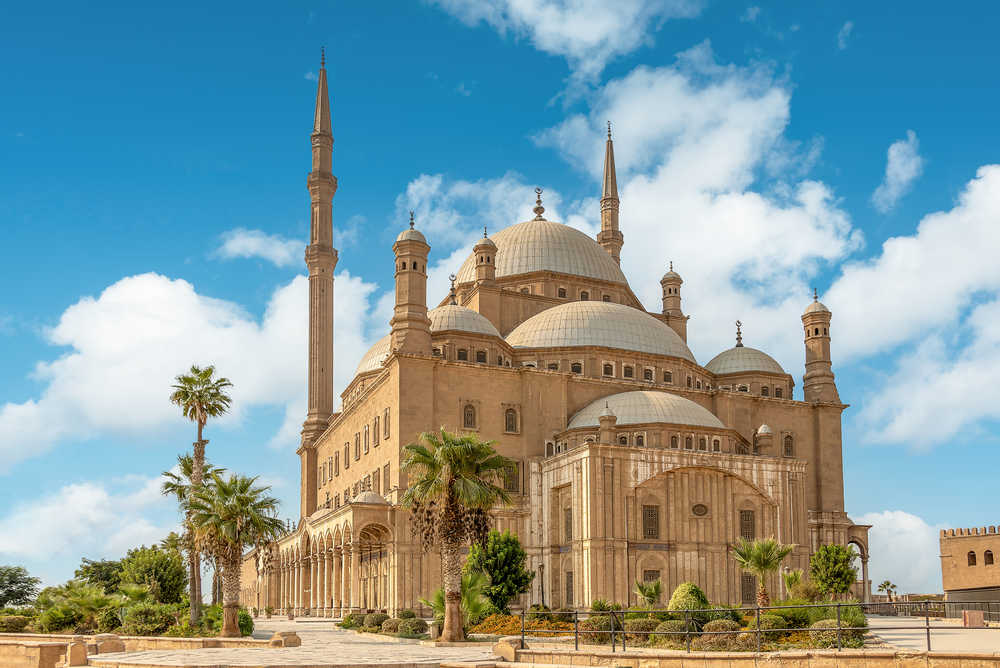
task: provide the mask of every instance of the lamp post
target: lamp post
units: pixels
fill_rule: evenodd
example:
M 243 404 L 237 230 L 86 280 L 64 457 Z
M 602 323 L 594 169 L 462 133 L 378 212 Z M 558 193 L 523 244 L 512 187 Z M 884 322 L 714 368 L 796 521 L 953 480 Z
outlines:
M 543 608 L 545 607 L 544 584 L 544 563 L 540 563 L 538 567 L 539 580 L 540 584 L 541 592 L 541 604 Z

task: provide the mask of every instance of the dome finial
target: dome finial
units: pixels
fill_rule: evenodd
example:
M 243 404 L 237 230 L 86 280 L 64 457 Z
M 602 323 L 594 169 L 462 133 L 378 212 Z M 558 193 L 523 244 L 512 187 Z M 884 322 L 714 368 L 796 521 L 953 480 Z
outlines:
M 818 293 L 816 288 L 814 287 L 813 291 L 814 293 L 814 302 L 818 302 Z
M 488 226 L 484 225 L 484 229 L 483 236 L 484 239 L 487 238 L 487 227 Z
M 669 263 L 669 271 L 673 271 L 673 266 L 672 259 Z
M 325 46 L 321 46 L 321 69 L 325 68 Z
M 542 215 L 545 210 L 542 204 L 541 195 L 543 191 L 540 187 L 535 187 L 536 197 L 536 205 L 533 210 L 536 215 L 534 220 L 544 220 Z
M 740 320 L 737 320 L 735 323 L 737 328 L 736 337 L 736 347 L 743 347 L 741 330 L 742 324 Z
M 609 119 L 607 122 L 607 132 L 608 138 L 610 141 L 612 137 L 611 132 L 611 122 Z
M 410 209 L 409 214 L 409 226 L 411 230 L 414 229 L 414 211 Z
M 454 273 L 449 275 L 450 285 L 450 305 L 457 305 L 456 293 L 455 286 L 456 276 Z

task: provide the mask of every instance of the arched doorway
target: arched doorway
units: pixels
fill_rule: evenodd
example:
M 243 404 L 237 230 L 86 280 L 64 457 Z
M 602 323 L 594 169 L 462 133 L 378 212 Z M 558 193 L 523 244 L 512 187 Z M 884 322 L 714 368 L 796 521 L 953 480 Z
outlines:
M 391 540 L 391 532 L 387 527 L 376 524 L 368 524 L 358 532 L 360 573 L 359 572 L 360 596 L 358 601 L 362 609 L 373 610 L 389 609 L 389 544 Z

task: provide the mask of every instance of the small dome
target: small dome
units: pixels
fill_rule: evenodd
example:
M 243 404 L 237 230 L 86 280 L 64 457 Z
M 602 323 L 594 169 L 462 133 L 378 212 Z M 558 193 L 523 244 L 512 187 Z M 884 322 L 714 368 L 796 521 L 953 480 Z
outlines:
M 484 316 L 474 310 L 458 305 L 448 304 L 428 311 L 428 316 L 431 322 L 431 332 L 454 330 L 500 337 L 500 334 L 493 324 Z
M 380 495 L 370 490 L 366 490 L 359 493 L 352 501 L 352 503 L 374 504 L 387 505 L 388 502 Z
M 494 242 L 498 249 L 495 261 L 496 278 L 500 278 L 540 271 L 549 271 L 597 279 L 627 285 L 627 281 L 619 266 L 610 255 L 593 239 L 579 230 L 564 224 L 542 220 L 530 220 L 496 231 Z M 457 273 L 457 283 L 462 284 L 475 280 L 476 257 L 474 253 L 466 259 Z
M 683 358 L 695 363 L 694 355 L 675 331 L 659 320 L 641 310 L 629 306 L 607 302 L 578 301 L 566 303 L 547 309 L 523 322 L 506 337 L 511 346 L 521 348 L 549 348 L 587 346 L 597 346 Z
M 406 241 L 410 240 L 417 241 L 427 244 L 426 240 L 423 234 L 419 231 L 413 228 L 409 228 L 404 230 L 397 236 L 396 241 Z
M 773 433 L 772 429 L 766 424 L 761 424 L 756 433 L 759 435 L 772 435 Z
M 496 244 L 487 236 L 485 236 L 477 242 L 475 248 L 480 248 L 485 247 L 495 249 L 497 248 Z
M 608 402 L 606 400 L 604 407 L 599 414 L 599 417 L 616 417 L 615 413 L 611 410 Z
M 804 311 L 804 314 L 817 313 L 830 313 L 829 309 L 821 302 L 814 300 L 814 302 L 810 303 Z
M 779 363 L 767 354 L 759 350 L 740 345 L 720 353 L 705 365 L 706 370 L 718 375 L 754 372 L 785 373 Z
M 647 390 L 620 393 L 596 400 L 577 412 L 570 420 L 567 429 L 598 426 L 601 413 L 607 408 L 613 411 L 617 418 L 617 425 L 656 423 L 687 425 L 717 428 L 725 428 L 722 422 L 708 410 L 695 402 L 674 394 L 658 391 Z
M 391 351 L 391 335 L 385 335 L 374 344 L 365 354 L 362 358 L 355 372 L 355 376 L 368 372 L 377 370 L 381 368 L 384 361 L 389 355 Z

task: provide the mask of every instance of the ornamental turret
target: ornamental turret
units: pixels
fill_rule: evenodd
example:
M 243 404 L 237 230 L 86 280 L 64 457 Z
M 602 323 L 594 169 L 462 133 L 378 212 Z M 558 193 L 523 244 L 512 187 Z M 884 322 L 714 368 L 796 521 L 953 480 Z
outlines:
M 686 343 L 686 325 L 688 318 L 682 311 L 680 290 L 683 281 L 679 274 L 675 272 L 671 260 L 668 271 L 661 279 L 663 314 L 666 322 Z
M 485 283 L 492 284 L 495 280 L 496 272 L 495 263 L 497 251 L 497 245 L 488 237 L 486 228 L 484 226 L 483 236 L 481 240 L 475 245 L 474 250 L 476 265 L 476 281 L 479 286 Z
M 805 342 L 805 374 L 803 378 L 804 400 L 808 402 L 840 402 L 832 371 L 830 325 L 832 315 L 829 309 L 818 300 L 818 296 L 814 289 L 814 301 L 805 310 L 801 318 L 804 328 Z
M 395 303 L 393 316 L 390 321 L 391 329 L 391 349 L 396 352 L 431 355 L 430 320 L 427 315 L 426 289 L 427 279 L 427 260 L 430 248 L 423 234 L 416 230 L 412 210 L 410 216 L 409 227 L 399 234 L 393 246 L 395 258 Z
M 601 229 L 596 238 L 598 243 L 620 264 L 620 252 L 623 245 L 623 235 L 619 228 L 619 202 L 611 127 L 608 121 L 608 129 L 602 189 L 602 197 L 600 201 L 601 213 Z

